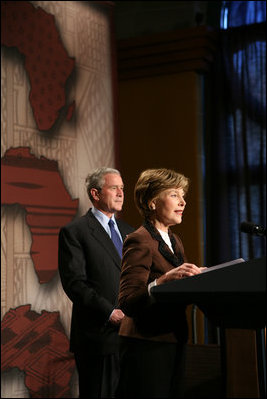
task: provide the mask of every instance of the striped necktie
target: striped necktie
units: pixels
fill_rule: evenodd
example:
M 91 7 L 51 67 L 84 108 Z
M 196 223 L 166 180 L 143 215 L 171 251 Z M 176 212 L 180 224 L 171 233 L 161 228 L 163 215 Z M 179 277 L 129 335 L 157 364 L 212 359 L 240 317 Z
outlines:
M 122 247 L 123 245 L 121 240 L 119 236 L 114 227 L 114 222 L 111 218 L 108 223 L 110 228 L 111 234 L 111 238 L 121 258 L 122 258 Z

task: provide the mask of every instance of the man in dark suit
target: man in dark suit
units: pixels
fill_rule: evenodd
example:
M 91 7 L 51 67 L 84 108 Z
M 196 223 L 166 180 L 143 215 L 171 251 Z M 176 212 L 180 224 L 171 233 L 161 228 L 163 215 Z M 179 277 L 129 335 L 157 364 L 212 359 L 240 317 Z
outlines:
M 99 168 L 88 176 L 86 180 L 88 195 L 93 205 L 85 215 L 74 220 L 59 231 L 59 272 L 64 290 L 73 303 L 70 339 L 70 349 L 74 354 L 79 377 L 79 397 L 94 398 L 114 398 L 119 377 L 119 343 L 118 330 L 124 314 L 118 307 L 118 294 L 121 265 L 121 253 L 122 243 L 126 235 L 135 230 L 123 221 L 114 217 L 115 213 L 121 211 L 124 199 L 123 188 L 123 183 L 119 170 L 108 168 Z

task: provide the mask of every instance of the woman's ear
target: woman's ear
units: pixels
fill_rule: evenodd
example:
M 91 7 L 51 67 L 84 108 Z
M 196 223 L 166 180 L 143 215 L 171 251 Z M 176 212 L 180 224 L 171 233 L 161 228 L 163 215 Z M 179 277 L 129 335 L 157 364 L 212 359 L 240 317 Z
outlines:
M 149 204 L 150 211 L 151 209 L 152 211 L 156 209 L 156 207 L 155 200 L 152 200 Z

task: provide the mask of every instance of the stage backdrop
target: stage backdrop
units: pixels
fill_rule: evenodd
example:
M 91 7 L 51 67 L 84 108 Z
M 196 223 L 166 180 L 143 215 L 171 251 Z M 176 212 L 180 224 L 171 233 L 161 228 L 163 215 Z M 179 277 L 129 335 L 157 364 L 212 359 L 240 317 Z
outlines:
M 1 45 L 1 237 L 1 335 L 1 367 L 2 387 L 1 398 L 49 398 L 78 397 L 77 376 L 73 356 L 68 352 L 71 309 L 71 304 L 61 287 L 57 267 L 57 239 L 59 228 L 75 217 L 85 213 L 90 205 L 84 185 L 86 175 L 94 168 L 102 166 L 116 167 L 114 131 L 112 37 L 112 11 L 110 2 L 46 1 L 18 2 L 1 2 Z

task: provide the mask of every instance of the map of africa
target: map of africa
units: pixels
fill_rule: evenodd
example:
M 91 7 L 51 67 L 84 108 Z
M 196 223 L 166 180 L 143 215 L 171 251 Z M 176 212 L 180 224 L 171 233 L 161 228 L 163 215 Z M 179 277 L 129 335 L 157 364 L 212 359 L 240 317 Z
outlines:
M 31 255 L 36 273 L 40 283 L 47 283 L 54 277 L 58 269 L 58 233 L 60 228 L 72 220 L 77 212 L 79 200 L 75 199 L 73 200 L 68 192 L 60 175 L 57 161 L 47 159 L 43 157 L 38 158 L 33 155 L 28 147 L 9 148 L 5 153 L 1 160 L 1 205 L 10 205 L 19 204 L 26 212 L 26 222 L 30 229 L 32 240 L 31 251 Z
M 25 68 L 29 78 L 31 88 L 29 98 L 35 120 L 39 130 L 44 131 L 51 129 L 57 120 L 66 102 L 65 89 L 66 83 L 74 68 L 74 58 L 69 57 L 64 47 L 57 29 L 54 16 L 48 13 L 39 7 L 35 8 L 30 2 L 24 1 L 1 1 L 1 44 L 10 47 L 15 47 L 25 58 Z M 70 120 L 75 108 L 75 100 L 68 107 L 66 119 Z
M 29 389 L 30 397 L 41 398 L 66 398 L 71 397 L 71 381 L 75 368 L 75 364 L 73 356 L 68 350 L 69 342 L 60 321 L 59 312 L 48 312 L 44 310 L 40 314 L 31 310 L 31 305 L 25 305 L 9 310 L 5 315 L 2 321 L 1 332 L 1 372 L 8 371 L 13 368 L 17 368 L 25 373 L 25 386 Z

